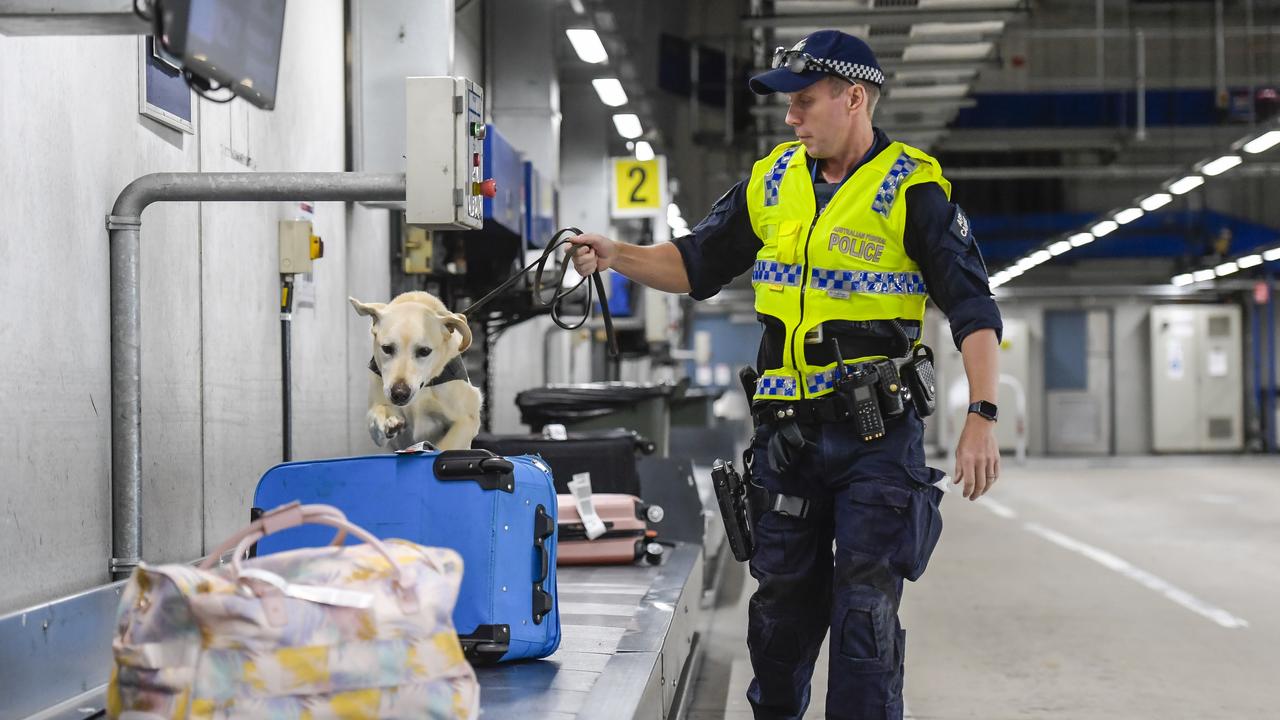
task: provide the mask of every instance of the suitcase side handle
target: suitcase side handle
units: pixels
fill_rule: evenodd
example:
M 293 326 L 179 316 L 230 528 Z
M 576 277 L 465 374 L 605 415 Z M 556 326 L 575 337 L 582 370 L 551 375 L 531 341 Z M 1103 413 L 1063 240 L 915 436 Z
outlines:
M 513 494 L 515 489 L 514 465 L 510 460 L 498 456 L 487 450 L 474 450 L 460 449 L 441 452 L 434 460 L 433 471 L 436 478 L 442 481 L 474 481 L 485 491 L 498 490 Z
M 540 504 L 536 507 L 534 519 L 534 547 L 538 557 L 536 561 L 540 563 L 539 572 L 534 578 L 533 587 L 532 612 L 535 624 L 540 624 L 545 616 L 554 609 L 554 597 L 543 588 L 550 572 L 550 553 L 546 541 L 556 534 L 556 522 L 547 512 L 545 507 Z

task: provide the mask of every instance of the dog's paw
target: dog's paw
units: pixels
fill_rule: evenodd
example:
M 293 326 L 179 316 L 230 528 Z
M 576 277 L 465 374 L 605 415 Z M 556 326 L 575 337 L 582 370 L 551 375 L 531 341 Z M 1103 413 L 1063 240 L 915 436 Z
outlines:
M 380 448 L 406 428 L 406 422 L 402 417 L 380 413 L 371 412 L 369 420 L 369 431 L 371 438 L 376 445 Z
M 398 416 L 392 416 L 387 418 L 380 428 L 385 437 L 389 439 L 393 438 L 406 428 L 406 423 L 404 419 Z

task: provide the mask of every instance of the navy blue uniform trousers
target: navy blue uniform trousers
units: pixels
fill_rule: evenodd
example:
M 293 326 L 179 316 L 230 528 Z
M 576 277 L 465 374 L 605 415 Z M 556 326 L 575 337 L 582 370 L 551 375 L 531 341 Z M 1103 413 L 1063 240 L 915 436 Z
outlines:
M 756 551 L 749 568 L 760 584 L 749 605 L 748 645 L 755 676 L 747 693 L 757 719 L 801 719 L 809 703 L 812 671 L 829 627 L 831 636 L 826 718 L 857 720 L 901 720 L 905 635 L 897 616 L 904 580 L 918 578 L 942 530 L 938 505 L 943 493 L 933 485 L 944 473 L 926 466 L 922 441 L 924 423 L 910 408 L 901 417 L 886 421 L 886 437 L 863 443 L 849 423 L 800 424 L 808 444 L 790 466 L 777 473 L 770 468 L 767 447 L 775 428 L 760 424 L 752 443 L 754 478 L 770 491 L 810 499 L 809 511 L 803 519 L 766 511 L 756 524 Z

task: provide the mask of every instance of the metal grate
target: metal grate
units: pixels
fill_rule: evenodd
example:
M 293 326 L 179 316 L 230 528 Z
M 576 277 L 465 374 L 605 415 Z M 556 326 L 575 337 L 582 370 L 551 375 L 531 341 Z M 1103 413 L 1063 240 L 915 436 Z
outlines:
M 1234 435 L 1234 422 L 1233 418 L 1225 417 L 1227 418 L 1210 418 L 1208 421 L 1208 434 L 1210 439 L 1215 440 L 1223 440 L 1232 438 Z

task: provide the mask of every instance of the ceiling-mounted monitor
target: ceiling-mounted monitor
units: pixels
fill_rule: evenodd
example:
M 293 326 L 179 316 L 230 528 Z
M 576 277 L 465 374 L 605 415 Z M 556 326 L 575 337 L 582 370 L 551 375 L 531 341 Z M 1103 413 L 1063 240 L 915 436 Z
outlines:
M 160 0 L 164 43 L 171 53 L 181 58 L 184 66 L 191 74 L 216 82 L 258 107 L 270 110 L 275 104 L 286 0 Z

